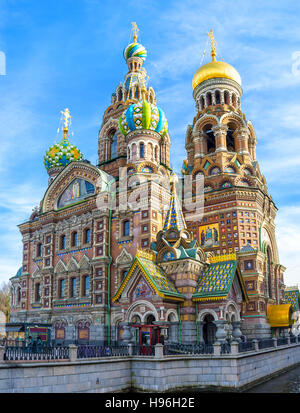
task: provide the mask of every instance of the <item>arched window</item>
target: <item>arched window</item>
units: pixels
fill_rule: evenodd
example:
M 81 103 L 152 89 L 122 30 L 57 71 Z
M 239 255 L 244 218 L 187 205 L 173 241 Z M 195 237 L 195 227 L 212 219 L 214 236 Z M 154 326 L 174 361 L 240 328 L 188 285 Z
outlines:
M 90 243 L 91 239 L 91 231 L 88 227 L 88 229 L 85 229 L 84 234 L 84 242 L 85 244 Z
M 207 136 L 207 153 L 210 153 L 215 152 L 216 148 L 215 138 L 214 134 L 212 130 L 212 125 L 206 125 L 203 130 Z
M 232 104 L 235 108 L 236 106 L 236 97 L 234 93 L 232 95 Z
M 71 297 L 73 298 L 77 296 L 77 277 L 76 279 L 75 277 L 71 279 Z
M 229 93 L 230 92 L 226 91 L 224 93 L 224 103 L 228 105 L 229 105 L 230 100 L 229 97 Z
M 140 143 L 140 158 L 144 158 L 144 154 L 145 156 L 144 151 L 144 143 Z
M 17 304 L 20 304 L 21 300 L 21 287 L 18 287 L 17 292 Z
M 42 243 L 38 243 L 37 246 L 36 256 L 39 257 L 43 256 L 42 255 Z
M 226 138 L 226 142 L 227 150 L 231 152 L 234 152 L 235 150 L 235 146 L 234 137 L 233 135 L 235 131 L 234 129 L 234 125 L 228 124 L 228 126 Z
M 64 298 L 65 292 L 65 280 L 63 279 L 62 278 L 59 282 L 59 298 Z
M 41 287 L 40 283 L 36 283 L 35 286 L 35 301 L 36 303 L 40 302 L 41 298 Z
M 130 224 L 129 220 L 127 220 L 123 222 L 123 236 L 129 236 L 130 232 Z
M 216 91 L 215 96 L 216 104 L 220 104 L 221 103 L 220 92 L 218 91 Z
M 117 157 L 117 150 L 118 138 L 115 130 L 111 134 L 110 138 L 111 140 L 111 159 L 113 159 Z
M 72 247 L 73 247 L 77 246 L 78 242 L 78 234 L 77 232 L 73 232 L 72 237 Z
M 205 106 L 205 103 L 204 98 L 205 97 L 201 96 L 200 101 L 200 109 L 203 110 Z
M 207 94 L 207 106 L 213 105 L 212 104 L 212 96 L 210 92 Z
M 61 235 L 60 240 L 60 248 L 61 250 L 66 248 L 66 237 L 65 235 Z
M 269 297 L 272 298 L 273 296 L 272 287 L 272 283 L 271 266 L 271 255 L 270 248 L 267 248 L 267 256 L 266 271 L 267 277 L 268 289 Z
M 83 278 L 83 296 L 87 296 L 89 295 L 90 285 L 90 279 L 89 275 L 85 275 Z
M 158 148 L 159 147 L 155 146 L 155 160 L 158 161 Z

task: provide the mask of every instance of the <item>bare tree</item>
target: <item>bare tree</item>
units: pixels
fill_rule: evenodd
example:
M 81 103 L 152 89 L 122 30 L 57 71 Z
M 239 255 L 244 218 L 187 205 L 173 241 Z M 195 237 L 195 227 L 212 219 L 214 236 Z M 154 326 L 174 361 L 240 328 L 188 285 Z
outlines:
M 4 281 L 0 287 L 0 311 L 1 311 L 5 314 L 7 323 L 9 321 L 10 313 L 10 288 L 9 283 L 6 283 Z

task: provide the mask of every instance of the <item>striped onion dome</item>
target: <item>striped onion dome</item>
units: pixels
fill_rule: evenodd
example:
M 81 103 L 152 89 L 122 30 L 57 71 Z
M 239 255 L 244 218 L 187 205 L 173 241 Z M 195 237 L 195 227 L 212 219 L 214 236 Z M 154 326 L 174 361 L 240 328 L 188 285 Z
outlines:
M 121 132 L 125 136 L 130 132 L 134 130 L 152 130 L 158 133 L 163 137 L 167 133 L 168 127 L 167 121 L 164 113 L 158 106 L 154 105 L 143 99 L 129 106 L 127 110 L 125 110 L 119 119 L 119 127 Z
M 144 46 L 138 43 L 134 42 L 135 43 L 130 43 L 124 50 L 124 57 L 126 61 L 130 58 L 133 57 L 138 57 L 142 59 L 143 60 L 145 60 L 147 56 L 147 51 Z
M 63 167 L 67 165 L 73 161 L 79 161 L 83 160 L 83 156 L 79 149 L 75 146 L 70 144 L 67 137 L 65 136 L 60 143 L 54 145 L 49 148 L 44 157 L 44 164 L 47 170 L 54 167 Z

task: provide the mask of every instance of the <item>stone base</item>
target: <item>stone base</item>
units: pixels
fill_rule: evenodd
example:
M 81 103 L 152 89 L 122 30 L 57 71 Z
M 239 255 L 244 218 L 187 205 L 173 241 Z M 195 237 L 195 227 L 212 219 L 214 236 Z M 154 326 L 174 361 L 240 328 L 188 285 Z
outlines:
M 196 332 L 196 323 L 194 322 L 187 322 L 187 321 L 181 323 L 181 343 L 186 344 L 196 344 L 197 339 Z M 179 341 L 179 336 L 178 338 L 178 343 Z
M 246 336 L 248 340 L 251 339 L 264 339 L 271 338 L 272 336 L 271 328 L 269 324 L 267 323 L 265 318 L 254 317 L 250 319 L 249 318 L 245 319 L 242 320 L 241 327 L 242 334 Z

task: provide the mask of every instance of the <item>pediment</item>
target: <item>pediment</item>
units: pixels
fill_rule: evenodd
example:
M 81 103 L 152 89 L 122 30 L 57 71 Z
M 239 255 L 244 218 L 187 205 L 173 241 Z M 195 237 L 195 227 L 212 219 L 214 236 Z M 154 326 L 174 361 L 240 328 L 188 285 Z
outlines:
M 77 271 L 79 268 L 79 266 L 77 262 L 74 257 L 71 257 L 67 264 L 67 271 L 69 272 L 73 271 Z
M 57 264 L 54 271 L 55 273 L 59 273 L 67 271 L 67 269 L 63 261 L 61 259 Z
M 44 198 L 42 202 L 42 213 L 47 212 L 53 210 L 57 208 L 57 202 L 59 197 L 69 188 L 71 184 L 76 182 L 76 180 L 80 180 L 88 182 L 96 188 L 98 187 L 98 179 L 101 175 L 101 171 L 96 167 L 90 164 L 83 162 L 72 162 L 65 167 L 53 181 L 49 186 L 45 194 Z M 70 189 L 70 196 L 74 197 L 79 194 L 80 197 L 80 189 L 76 184 L 75 187 Z
M 116 257 L 116 262 L 118 265 L 129 264 L 133 261 L 133 256 L 125 249 L 127 248 L 123 248 L 121 252 L 117 258 Z

